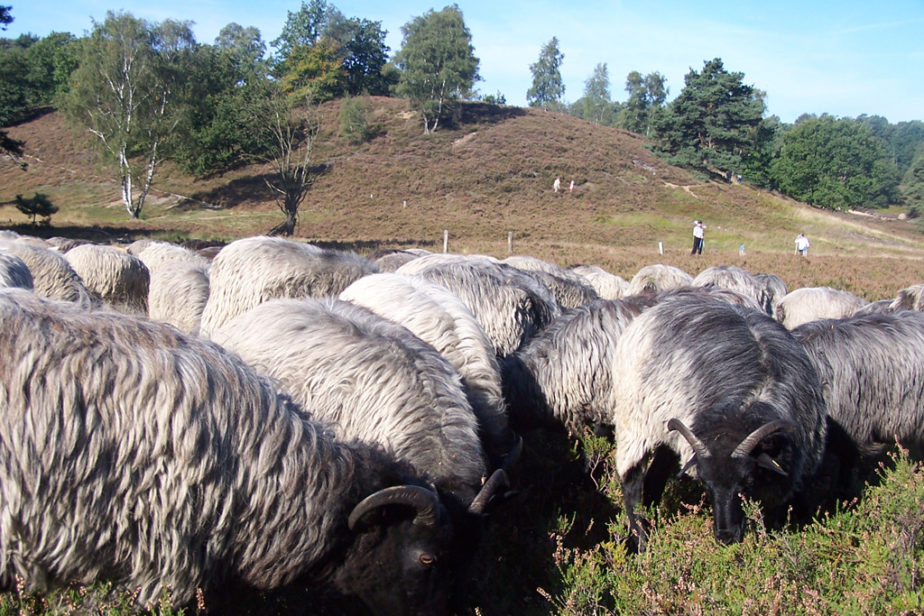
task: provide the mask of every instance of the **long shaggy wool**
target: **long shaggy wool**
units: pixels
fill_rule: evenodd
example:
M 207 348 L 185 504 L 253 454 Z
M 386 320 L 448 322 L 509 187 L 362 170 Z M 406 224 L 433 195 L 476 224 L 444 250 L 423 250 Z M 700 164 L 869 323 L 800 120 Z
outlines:
M 417 275 L 445 287 L 462 300 L 472 312 L 487 334 L 499 359 L 513 353 L 561 313 L 561 308 L 547 287 L 525 273 L 488 257 L 434 254 L 421 257 L 400 267 L 396 273 Z
M 0 289 L 0 486 L 0 581 L 10 588 L 18 575 L 33 589 L 75 581 L 88 584 L 103 577 L 138 592 L 140 603 L 151 603 L 168 587 L 179 604 L 190 600 L 198 587 L 208 590 L 226 581 L 268 589 L 290 582 L 338 549 L 338 537 L 346 534 L 344 518 L 359 498 L 377 488 L 362 477 L 363 450 L 340 444 L 238 358 L 215 345 L 184 335 L 171 327 L 117 313 L 89 312 L 67 303 L 43 301 L 26 290 Z
M 561 308 L 566 310 L 589 303 L 599 297 L 593 286 L 584 278 L 575 272 L 561 267 L 556 264 L 533 257 L 517 255 L 505 259 L 501 262 L 510 265 L 535 277 L 550 290 Z
M 693 278 L 681 269 L 675 266 L 660 264 L 650 264 L 639 269 L 629 282 L 627 295 L 635 295 L 643 293 L 656 293 L 677 287 L 691 285 Z
M 458 372 L 473 409 L 478 418 L 483 438 L 488 451 L 495 455 L 506 453 L 512 444 L 498 363 L 491 342 L 473 314 L 460 299 L 444 288 L 420 277 L 388 273 L 380 273 L 363 277 L 353 283 L 340 294 L 340 299 L 364 307 L 385 318 L 404 326 L 422 340 L 435 348 Z
M 148 314 L 152 319 L 168 323 L 188 333 L 198 334 L 202 315 L 209 296 L 209 281 L 208 270 L 197 261 L 177 260 L 168 260 L 154 268 L 151 273 L 148 301 Z
M 147 314 L 150 277 L 149 270 L 140 259 L 125 252 L 108 246 L 88 243 L 73 248 L 64 254 L 65 258 L 87 287 L 100 301 L 116 310 L 136 314 Z
M 41 297 L 72 302 L 88 307 L 99 305 L 99 300 L 89 291 L 81 278 L 62 255 L 53 250 L 17 241 L 0 241 L 0 249 L 18 257 L 27 265 L 32 275 L 34 292 Z
M 609 406 L 612 386 L 612 359 L 616 343 L 629 322 L 655 301 L 652 297 L 645 301 L 638 295 L 636 300 L 597 300 L 569 311 L 560 316 L 503 364 L 503 378 L 506 397 L 518 428 L 537 425 L 564 426 L 573 433 L 580 434 L 585 426 L 612 422 Z
M 234 318 L 212 334 L 212 339 L 236 353 L 262 373 L 275 379 L 296 401 L 313 410 L 315 417 L 331 424 L 340 438 L 378 444 L 468 504 L 477 492 L 486 471 L 477 418 L 463 390 L 459 374 L 443 356 L 404 327 L 353 304 L 339 300 L 310 298 L 302 300 L 285 299 L 268 301 Z
M 730 266 L 712 266 L 703 270 L 693 278 L 692 285 L 702 287 L 712 286 L 735 291 L 750 298 L 763 310 L 769 314 L 772 314 L 772 295 L 766 284 L 743 268 Z
M 593 287 L 601 299 L 620 299 L 627 294 L 629 283 L 622 277 L 611 273 L 596 265 L 577 265 L 570 267 L 574 272 L 584 277 Z
M 278 298 L 335 297 L 354 281 L 365 275 L 378 272 L 378 268 L 370 261 L 353 253 L 319 248 L 313 245 L 275 238 L 261 236 L 237 240 L 224 247 L 213 260 L 210 271 L 210 295 L 202 316 L 200 333 L 207 336 L 228 320 L 265 301 Z
M 7 252 L 0 248 L 0 287 L 16 287 L 33 290 L 33 280 L 31 272 L 25 262 L 14 254 Z
M 843 319 L 817 320 L 793 329 L 793 334 L 805 347 L 822 381 L 829 415 L 836 421 L 861 445 L 877 443 L 892 444 L 897 439 L 918 456 L 924 455 L 924 313 L 916 311 L 901 311 L 883 314 L 870 314 Z
M 612 399 L 616 441 L 616 465 L 621 477 L 663 443 L 678 453 L 684 465 L 692 458 L 692 450 L 683 436 L 668 430 L 667 421 L 676 417 L 695 432 L 714 406 L 743 409 L 754 402 L 766 402 L 765 416 L 738 420 L 745 435 L 768 421 L 780 419 L 794 423 L 798 430 L 791 436 L 797 456 L 788 467 L 787 490 L 796 490 L 804 476 L 813 471 L 820 461 L 826 432 L 824 400 L 816 372 L 805 350 L 781 325 L 761 311 L 734 306 L 702 296 L 684 295 L 660 302 L 634 319 L 625 329 L 614 353 Z
M 793 290 L 783 297 L 777 306 L 774 317 L 787 328 L 791 330 L 798 326 L 811 321 L 821 319 L 837 319 L 851 316 L 859 309 L 867 305 L 867 301 L 848 292 L 826 287 L 804 287 Z

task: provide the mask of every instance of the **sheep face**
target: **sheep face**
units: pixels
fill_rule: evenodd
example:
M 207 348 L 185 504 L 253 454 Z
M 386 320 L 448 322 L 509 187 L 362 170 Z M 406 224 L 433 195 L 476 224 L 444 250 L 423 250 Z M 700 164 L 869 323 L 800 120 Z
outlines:
M 450 614 L 451 556 L 453 549 L 454 529 L 445 508 L 429 490 L 418 489 L 409 501 L 404 494 L 394 494 L 388 489 L 365 500 L 380 498 L 371 509 L 363 510 L 364 504 L 359 504 L 350 519 L 353 538 L 343 562 L 333 576 L 334 585 L 345 594 L 359 597 L 373 615 L 388 616 Z
M 679 432 L 693 448 L 694 454 L 686 468 L 695 465 L 697 474 L 712 502 L 714 519 L 714 535 L 717 541 L 726 544 L 740 542 L 745 529 L 744 498 L 759 500 L 763 506 L 774 506 L 784 501 L 792 490 L 786 469 L 788 461 L 792 459 L 793 444 L 786 434 L 795 430 L 795 425 L 787 421 L 765 419 L 767 415 L 750 408 L 752 417 L 765 416 L 764 420 L 756 425 L 752 422 L 731 422 L 719 420 L 695 426 L 698 435 L 677 419 L 669 420 L 668 427 Z M 722 413 L 710 414 L 715 419 L 721 418 Z M 755 403 L 752 407 L 767 407 L 762 403 Z

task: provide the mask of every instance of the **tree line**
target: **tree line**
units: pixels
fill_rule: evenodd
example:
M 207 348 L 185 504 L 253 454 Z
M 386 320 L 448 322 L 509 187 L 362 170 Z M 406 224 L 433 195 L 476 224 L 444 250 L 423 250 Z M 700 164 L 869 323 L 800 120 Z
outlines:
M 341 133 L 357 141 L 370 136 L 360 96 L 369 95 L 405 97 L 420 116 L 424 135 L 454 118 L 461 100 L 505 104 L 504 94 L 482 95 L 475 90 L 479 65 L 461 9 L 455 4 L 414 18 L 402 27 L 402 45 L 390 58 L 381 22 L 346 16 L 325 0 L 310 0 L 288 14 L 280 36 L 267 44 L 257 28 L 228 23 L 210 45 L 196 42 L 190 22 L 174 20 L 153 23 L 113 10 L 84 37 L 55 32 L 41 38 L 26 33 L 15 39 L 0 38 L 0 127 L 10 125 L 43 107 L 54 106 L 85 131 L 119 177 L 125 209 L 131 217 L 139 217 L 159 163 L 169 157 L 185 171 L 201 177 L 252 162 L 269 162 L 275 172 L 266 180 L 287 219 L 276 231 L 290 234 L 296 224 L 298 208 L 312 182 L 311 147 L 318 130 L 317 103 L 342 97 Z M 653 151 L 673 164 L 721 181 L 741 181 L 778 191 L 817 206 L 838 209 L 906 204 L 914 216 L 924 207 L 924 121 L 891 123 L 877 115 L 854 118 L 805 115 L 789 125 L 766 113 L 764 93 L 745 82 L 744 74 L 727 70 L 720 58 L 705 61 L 702 70 L 689 70 L 679 95 L 668 103 L 669 89 L 663 74 L 630 72 L 625 81 L 626 101 L 612 100 L 607 64 L 598 64 L 586 82 L 582 97 L 566 104 L 560 70 L 564 55 L 554 37 L 540 49 L 538 60 L 528 67 L 534 79 L 527 93 L 528 105 L 571 114 L 603 126 L 619 127 L 648 137 Z M 14 156 L 22 152 L 20 145 L 0 130 L 0 148 Z M 13 21 L 12 7 L 0 6 L 0 28 Z

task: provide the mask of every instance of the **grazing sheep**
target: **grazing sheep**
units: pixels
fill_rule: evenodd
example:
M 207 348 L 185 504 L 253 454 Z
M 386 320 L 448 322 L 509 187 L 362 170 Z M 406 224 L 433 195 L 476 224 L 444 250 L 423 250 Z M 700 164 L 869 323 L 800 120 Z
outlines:
M 592 265 L 576 265 L 571 267 L 572 270 L 585 278 L 593 287 L 601 299 L 620 299 L 627 295 L 629 282 L 617 275 L 611 273 L 598 266 Z
M 924 283 L 907 287 L 899 291 L 896 298 L 892 301 L 891 309 L 895 311 L 900 310 L 911 310 L 924 311 Z
M 0 290 L 0 447 L 0 582 L 10 589 L 20 577 L 30 590 L 109 578 L 119 587 L 136 590 L 139 603 L 149 606 L 169 589 L 176 604 L 186 604 L 203 588 L 206 604 L 229 593 L 300 586 L 358 596 L 375 614 L 445 614 L 453 530 L 439 497 L 381 451 L 364 444 L 341 442 L 233 354 L 165 325 L 119 313 L 86 310 L 61 302 L 49 302 L 21 289 Z
M 691 285 L 693 278 L 678 267 L 661 264 L 653 264 L 642 267 L 631 279 L 627 291 L 627 295 L 635 295 L 643 293 L 655 293 L 677 287 Z
M 735 291 L 752 299 L 759 308 L 770 314 L 772 310 L 770 293 L 762 282 L 745 269 L 735 266 L 715 266 L 704 269 L 694 278 L 691 285 L 701 287 L 712 286 Z
M 4 251 L 0 247 L 0 287 L 16 287 L 33 290 L 33 280 L 32 275 L 28 267 L 24 261 L 15 255 Z
M 140 259 L 120 250 L 107 246 L 89 243 L 74 247 L 63 255 L 93 295 L 105 304 L 118 311 L 139 314 L 147 314 L 147 307 L 150 278 L 149 270 Z
M 174 260 L 165 262 L 152 269 L 148 297 L 148 316 L 152 319 L 168 323 L 187 333 L 198 334 L 202 315 L 209 296 L 209 282 L 208 269 L 195 260 Z
M 637 536 L 640 550 L 645 548 L 646 538 L 635 509 L 641 501 L 656 502 L 666 479 L 666 466 L 653 464 L 660 476 L 646 470 L 647 460 L 670 449 L 678 455 L 684 470 L 694 469 L 713 502 L 715 538 L 723 543 L 740 541 L 745 523 L 741 495 L 760 500 L 767 509 L 786 503 L 800 488 L 804 478 L 814 471 L 822 457 L 826 431 L 824 399 L 815 369 L 802 346 L 778 323 L 761 311 L 737 307 L 704 297 L 686 295 L 662 301 L 632 320 L 618 341 L 613 364 L 612 403 L 616 446 L 616 467 L 623 486 L 630 531 Z
M 340 299 L 368 309 L 380 316 L 404 326 L 421 339 L 435 348 L 458 372 L 472 407 L 478 419 L 486 449 L 493 462 L 498 466 L 514 444 L 514 438 L 508 427 L 507 411 L 500 378 L 500 371 L 491 342 L 474 316 L 461 300 L 443 287 L 419 277 L 388 273 L 380 273 L 363 277 L 353 283 L 340 294 Z
M 524 256 L 512 256 L 500 261 L 505 264 L 510 265 L 535 277 L 550 290 L 561 308 L 566 310 L 580 306 L 599 298 L 596 291 L 590 283 L 578 274 L 553 263 L 532 257 Z
M 393 272 L 406 263 L 422 256 L 406 250 L 393 250 L 387 252 L 373 255 L 371 259 L 381 272 Z
M 764 310 L 752 296 L 743 294 L 735 290 L 711 285 L 702 287 L 694 286 L 687 286 L 675 287 L 658 293 L 652 296 L 656 301 L 660 301 L 679 296 L 697 296 L 709 298 L 725 302 L 729 304 L 756 310 Z
M 359 277 L 379 271 L 370 261 L 353 253 L 323 249 L 316 246 L 277 238 L 259 236 L 234 241 L 223 248 L 212 262 L 210 273 L 210 295 L 202 316 L 200 333 L 207 336 L 229 319 L 269 299 L 288 297 L 294 298 L 336 296 Z
M 421 257 L 402 266 L 396 273 L 418 275 L 445 287 L 462 300 L 475 316 L 492 342 L 496 355 L 500 358 L 510 355 L 561 313 L 561 309 L 548 288 L 523 272 L 488 257 L 465 257 L 457 255 L 434 255 Z
M 624 300 L 597 300 L 564 313 L 512 355 L 502 363 L 504 393 L 510 409 L 511 421 L 517 430 L 526 430 L 536 427 L 564 426 L 571 434 L 581 434 L 586 426 L 610 425 L 612 421 L 608 404 L 612 385 L 611 360 L 616 343 L 627 323 L 656 301 L 650 296 L 635 296 Z
M 128 253 L 139 258 L 152 273 L 163 264 L 174 261 L 185 261 L 190 262 L 207 271 L 210 265 L 209 259 L 183 247 L 170 243 L 151 240 L 139 240 L 129 245 L 126 249 Z
M 99 302 L 90 291 L 62 254 L 50 249 L 15 241 L 0 241 L 0 250 L 18 256 L 28 267 L 33 277 L 33 289 L 36 295 L 50 299 L 73 302 L 85 307 L 97 306 Z
M 788 292 L 786 284 L 780 277 L 774 274 L 766 273 L 758 273 L 753 275 L 764 288 L 770 309 L 767 313 L 775 317 L 778 306 L 782 299 Z
M 285 391 L 306 408 L 312 409 L 317 419 L 330 423 L 340 438 L 378 444 L 431 479 L 440 489 L 453 494 L 465 507 L 472 501 L 487 471 L 479 434 L 477 418 L 463 391 L 459 375 L 446 359 L 404 327 L 351 303 L 327 298 L 309 298 L 300 300 L 284 299 L 267 301 L 229 321 L 211 335 L 213 340 L 239 355 L 265 375 L 279 382 Z
M 793 336 L 802 343 L 813 363 L 822 383 L 829 416 L 841 426 L 861 446 L 900 443 L 920 459 L 924 456 L 924 313 L 916 311 L 901 311 L 882 314 L 868 314 L 849 318 L 817 320 L 801 325 L 792 331 Z
M 869 302 L 848 292 L 826 287 L 803 287 L 791 291 L 781 299 L 774 314 L 775 318 L 787 328 L 791 330 L 805 323 L 818 319 L 841 318 L 850 316 Z

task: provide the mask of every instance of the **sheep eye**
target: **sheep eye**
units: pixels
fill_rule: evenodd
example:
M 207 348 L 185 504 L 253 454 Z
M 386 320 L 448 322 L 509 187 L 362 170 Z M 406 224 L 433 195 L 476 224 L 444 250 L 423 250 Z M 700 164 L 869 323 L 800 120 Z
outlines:
M 423 553 L 419 555 L 419 562 L 423 565 L 428 566 L 432 565 L 436 562 L 436 558 L 432 555 L 428 553 Z

